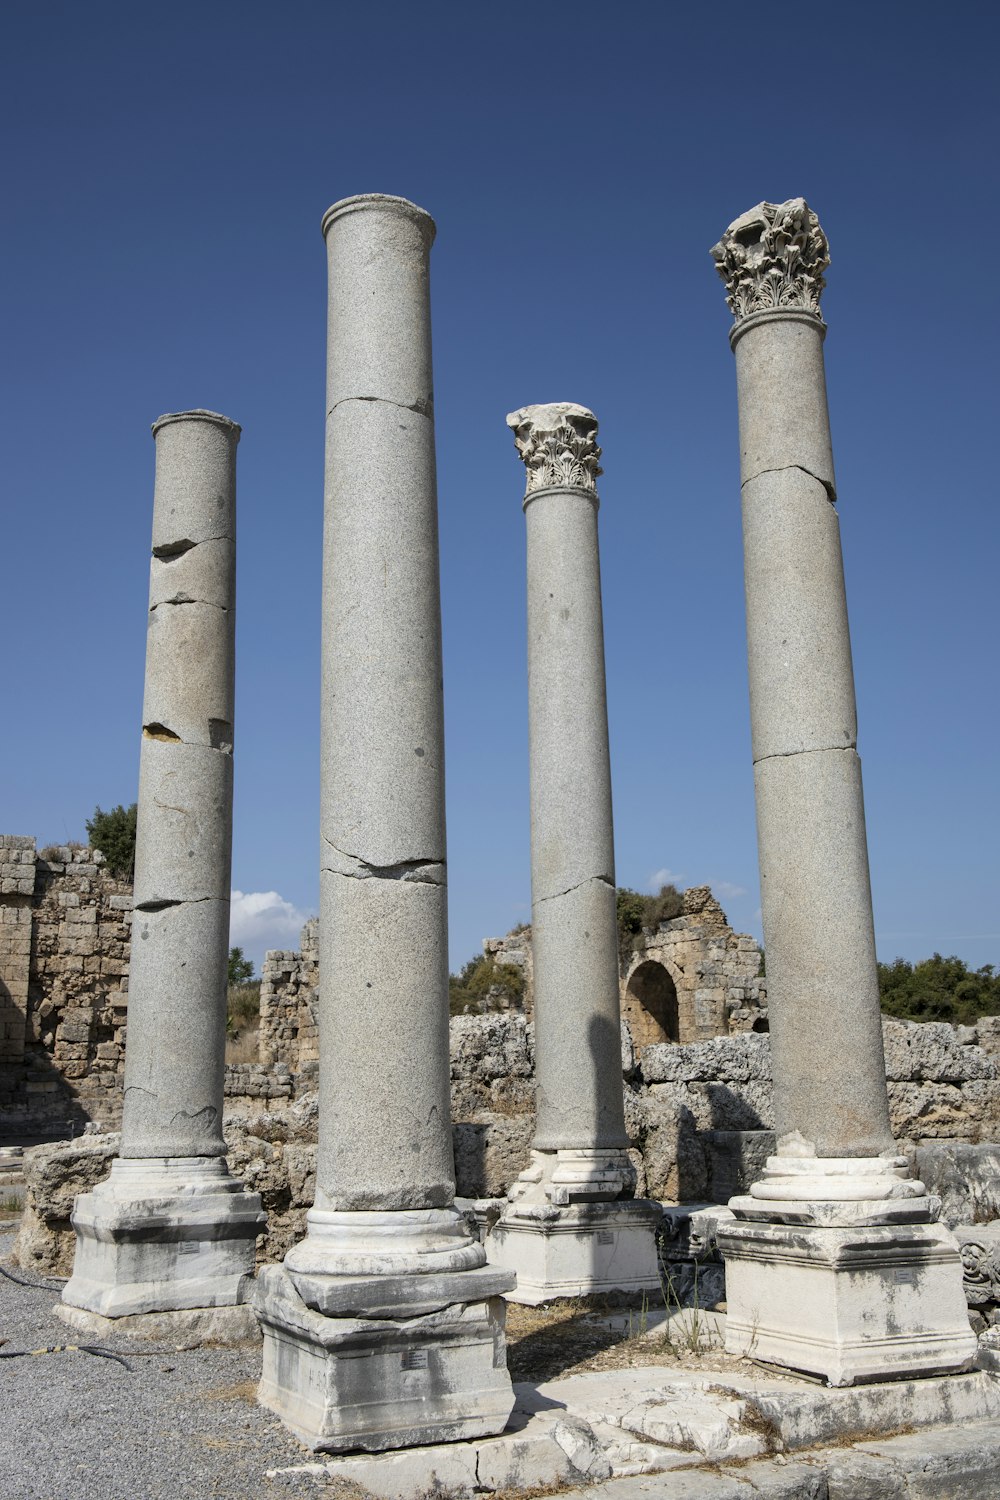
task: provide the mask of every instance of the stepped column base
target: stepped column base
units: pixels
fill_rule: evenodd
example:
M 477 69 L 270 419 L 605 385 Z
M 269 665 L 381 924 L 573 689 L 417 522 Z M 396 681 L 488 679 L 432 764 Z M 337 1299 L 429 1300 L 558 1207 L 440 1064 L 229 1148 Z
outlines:
M 76 1200 L 72 1219 L 77 1238 L 73 1274 L 62 1294 L 64 1304 L 109 1318 L 180 1310 L 231 1307 L 245 1301 L 253 1278 L 257 1237 L 267 1221 L 258 1194 L 248 1192 L 240 1180 L 231 1177 L 224 1157 L 131 1159 L 118 1157 L 113 1163 L 110 1178 Z
M 380 1450 L 493 1435 L 503 1430 L 515 1402 L 506 1360 L 504 1299 L 515 1278 L 507 1271 L 483 1265 L 483 1248 L 471 1240 L 455 1210 L 347 1214 L 313 1210 L 309 1217 L 309 1233 L 280 1266 L 265 1267 L 255 1287 L 254 1306 L 264 1334 L 263 1369 L 258 1396 L 310 1449 L 323 1451 Z
M 532 1151 L 532 1161 L 511 1188 L 508 1204 L 485 1240 L 489 1263 L 515 1271 L 518 1282 L 507 1300 L 535 1306 L 553 1299 L 619 1292 L 661 1292 L 655 1234 L 663 1216 L 659 1203 L 620 1196 L 634 1184 L 634 1172 L 623 1150 L 586 1150 Z
M 957 1242 L 937 1218 L 941 1201 L 926 1194 L 922 1184 L 904 1177 L 902 1158 L 812 1159 L 772 1157 L 752 1192 L 729 1202 L 736 1218 L 719 1226 L 718 1243 L 726 1265 L 726 1351 L 822 1378 L 832 1386 L 957 1372 L 971 1367 L 978 1344 L 969 1324 Z

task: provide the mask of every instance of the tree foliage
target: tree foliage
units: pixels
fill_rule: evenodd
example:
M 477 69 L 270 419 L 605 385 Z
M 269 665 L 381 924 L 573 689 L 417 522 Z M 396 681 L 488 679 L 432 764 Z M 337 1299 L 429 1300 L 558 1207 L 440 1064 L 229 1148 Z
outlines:
M 112 875 L 125 880 L 132 880 L 134 876 L 136 834 L 137 804 L 133 803 L 129 808 L 119 805 L 106 812 L 97 805 L 93 817 L 86 824 L 90 847 L 99 850 L 104 855 L 107 866 Z
M 230 948 L 228 960 L 228 985 L 235 985 L 245 984 L 254 979 L 254 965 L 252 960 L 245 957 L 242 947 L 234 946 Z
M 617 888 L 616 905 L 620 959 L 623 965 L 627 964 L 629 956 L 640 947 L 643 933 L 655 933 L 661 923 L 683 914 L 683 895 L 673 884 L 662 886 L 656 895 L 647 895 L 628 888 Z
M 943 1021 L 955 1024 L 972 1024 L 979 1016 L 1000 1013 L 1000 975 L 994 974 L 994 965 L 988 964 L 977 970 L 970 970 L 965 962 L 956 956 L 944 958 L 935 952 L 931 958 L 913 964 L 899 957 L 890 965 L 878 963 L 878 972 L 881 1007 L 886 1014 L 902 1019 L 921 1021 Z
M 472 958 L 464 965 L 459 974 L 449 976 L 449 1006 L 451 1014 L 455 1015 L 470 1011 L 477 1014 L 522 1005 L 524 990 L 524 975 L 517 965 L 497 963 L 492 955 L 481 955 Z

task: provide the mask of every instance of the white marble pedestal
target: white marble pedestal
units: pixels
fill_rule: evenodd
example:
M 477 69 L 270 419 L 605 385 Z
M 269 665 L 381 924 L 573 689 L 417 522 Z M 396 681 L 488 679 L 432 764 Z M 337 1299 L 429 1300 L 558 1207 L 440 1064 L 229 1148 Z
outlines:
M 196 1158 L 115 1159 L 109 1179 L 77 1199 L 72 1218 L 77 1240 L 73 1274 L 63 1293 L 64 1304 L 110 1318 L 178 1310 L 217 1308 L 243 1303 L 253 1277 L 256 1240 L 266 1221 L 258 1194 L 248 1192 L 240 1181 L 230 1176 L 224 1157 Z
M 502 1432 L 515 1399 L 506 1364 L 504 1295 L 514 1281 L 510 1273 L 490 1267 L 463 1271 L 346 1276 L 300 1275 L 281 1266 L 267 1266 L 260 1275 L 253 1300 L 264 1334 L 263 1367 L 257 1400 L 275 1413 L 310 1449 L 378 1451 Z
M 553 1299 L 616 1292 L 660 1292 L 655 1233 L 663 1215 L 660 1203 L 620 1196 L 633 1173 L 625 1152 L 602 1150 L 568 1150 L 556 1152 L 533 1151 L 531 1162 L 512 1187 L 508 1203 L 485 1240 L 488 1261 L 516 1272 L 517 1282 L 507 1300 L 535 1306 Z
M 730 1201 L 736 1219 L 718 1226 L 718 1244 L 726 1265 L 726 1351 L 822 1377 L 831 1385 L 956 1372 L 972 1367 L 977 1341 L 969 1325 L 957 1244 L 950 1232 L 936 1221 L 941 1201 L 926 1194 L 922 1184 L 905 1176 L 904 1158 L 771 1158 L 751 1193 Z

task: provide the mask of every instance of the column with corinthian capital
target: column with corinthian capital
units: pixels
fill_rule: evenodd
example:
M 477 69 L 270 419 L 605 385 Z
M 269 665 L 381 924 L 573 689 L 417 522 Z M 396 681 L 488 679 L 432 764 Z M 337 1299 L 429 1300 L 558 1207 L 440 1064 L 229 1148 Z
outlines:
M 773 1064 L 777 1151 L 747 1195 L 731 1200 L 736 1220 L 719 1234 L 727 1265 L 727 1350 L 824 1375 L 833 1384 L 960 1368 L 974 1353 L 954 1240 L 936 1221 L 939 1205 L 911 1175 L 890 1134 L 851 652 L 826 395 L 820 298 L 829 257 L 826 236 L 804 199 L 779 204 L 762 203 L 735 220 L 712 251 L 735 321 L 730 337 L 737 364 L 750 699 L 762 906 Z
M 530 1165 L 511 1188 L 508 1204 L 487 1242 L 491 1258 L 518 1271 L 513 1300 L 530 1303 L 615 1289 L 639 1290 L 659 1286 L 654 1235 L 660 1207 L 632 1197 L 636 1175 L 627 1155 L 621 1067 L 618 947 L 611 791 L 597 522 L 598 422 L 591 411 L 570 402 L 525 407 L 506 418 L 526 468 L 528 651 L 532 895 L 537 1124 Z

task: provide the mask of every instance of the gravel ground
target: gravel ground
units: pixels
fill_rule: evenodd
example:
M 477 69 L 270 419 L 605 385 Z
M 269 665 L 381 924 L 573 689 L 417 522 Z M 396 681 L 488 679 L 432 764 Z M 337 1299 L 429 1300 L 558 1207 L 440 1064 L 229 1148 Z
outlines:
M 310 1455 L 254 1398 L 261 1363 L 260 1348 L 185 1350 L 113 1337 L 99 1346 L 122 1354 L 129 1368 L 109 1359 L 68 1352 L 0 1360 L 0 1500 L 230 1500 L 281 1500 L 290 1495 L 315 1498 L 328 1488 L 305 1476 L 265 1479 L 267 1468 L 305 1462 Z M 86 1338 L 52 1314 L 62 1283 L 26 1287 L 0 1274 L 0 1354 L 75 1343 Z M 0 1266 L 22 1279 L 26 1275 L 8 1262 L 14 1231 L 0 1232 Z

